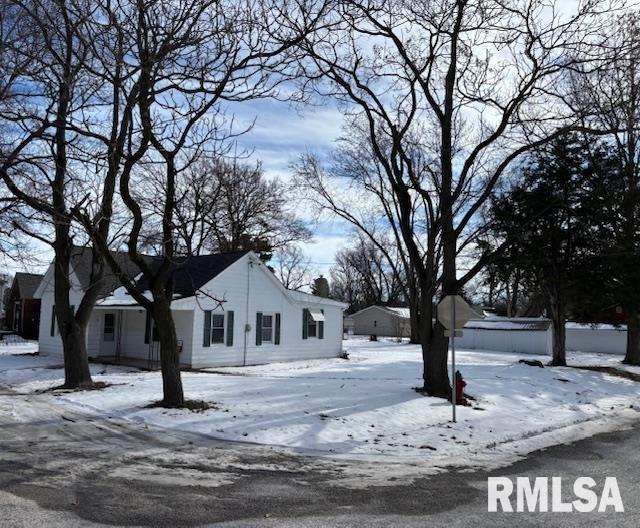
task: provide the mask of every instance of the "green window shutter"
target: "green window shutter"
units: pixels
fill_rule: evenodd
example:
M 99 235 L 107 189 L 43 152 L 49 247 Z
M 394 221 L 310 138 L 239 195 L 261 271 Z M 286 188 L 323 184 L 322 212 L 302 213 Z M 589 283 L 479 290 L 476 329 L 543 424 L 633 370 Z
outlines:
M 144 344 L 149 344 L 150 339 L 150 335 L 151 319 L 150 314 L 148 310 L 146 310 L 145 329 Z
M 257 312 L 256 317 L 256 345 L 259 345 L 258 346 L 262 344 L 262 314 L 261 312 Z
M 302 314 L 302 338 L 304 339 L 308 339 L 308 324 L 309 310 L 305 308 L 304 307 Z
M 229 346 L 233 346 L 234 323 L 234 311 L 229 311 L 227 312 L 226 345 Z
M 318 338 L 320 339 L 324 339 L 324 321 L 319 321 L 318 324 Z M 324 314 L 324 310 L 322 308 L 320 312 Z
M 211 311 L 204 311 L 204 316 L 203 339 L 203 347 L 210 347 L 211 341 Z
M 280 336 L 281 318 L 281 314 L 276 312 L 275 317 L 275 329 L 274 344 L 279 346 L 280 342 Z
M 56 309 L 54 304 L 52 307 L 51 323 L 50 334 L 52 337 L 55 336 L 56 315 Z

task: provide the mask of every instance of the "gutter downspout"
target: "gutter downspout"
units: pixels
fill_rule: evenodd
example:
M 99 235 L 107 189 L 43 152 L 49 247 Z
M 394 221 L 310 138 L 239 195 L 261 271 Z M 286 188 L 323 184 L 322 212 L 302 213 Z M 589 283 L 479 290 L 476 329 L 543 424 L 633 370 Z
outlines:
M 250 330 L 249 321 L 249 311 L 250 289 L 250 277 L 251 271 L 253 267 L 253 263 L 250 256 L 248 260 L 247 277 L 246 299 L 245 308 L 245 323 L 244 334 L 243 357 L 243 366 L 246 366 L 246 362 L 248 341 L 248 334 Z

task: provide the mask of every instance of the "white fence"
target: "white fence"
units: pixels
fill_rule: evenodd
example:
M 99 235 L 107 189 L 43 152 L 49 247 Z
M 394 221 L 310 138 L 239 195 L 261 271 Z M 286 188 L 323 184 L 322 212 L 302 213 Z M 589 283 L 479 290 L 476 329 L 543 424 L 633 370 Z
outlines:
M 456 339 L 456 344 L 462 348 L 500 351 L 530 354 L 551 354 L 552 335 L 549 320 L 531 318 L 505 319 L 493 319 L 471 320 L 465 326 L 462 337 Z
M 551 355 L 552 349 L 552 328 L 549 320 L 528 318 L 494 319 L 471 320 L 465 325 L 463 336 L 456 339 L 456 344 L 461 348 L 485 350 L 492 350 L 528 354 L 540 354 Z M 609 325 L 590 326 L 567 323 L 566 332 L 566 351 L 579 352 L 618 354 L 624 355 L 626 347 L 626 327 L 617 328 Z

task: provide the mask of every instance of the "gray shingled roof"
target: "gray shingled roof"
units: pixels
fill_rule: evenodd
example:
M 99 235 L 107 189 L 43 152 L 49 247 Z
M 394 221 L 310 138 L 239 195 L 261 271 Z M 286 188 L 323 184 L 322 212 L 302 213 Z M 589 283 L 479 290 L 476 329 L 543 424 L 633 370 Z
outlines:
M 88 247 L 75 246 L 72 250 L 71 257 L 71 266 L 75 273 L 84 291 L 91 285 L 91 280 L 93 261 L 92 249 Z M 99 291 L 98 297 L 101 298 L 110 294 L 117 288 L 121 286 L 119 279 L 112 272 L 108 265 L 105 264 L 105 271 L 102 286 Z M 131 277 L 137 276 L 140 272 L 139 268 L 133 263 L 126 252 L 112 252 L 113 256 L 126 273 Z M 150 260 L 151 257 L 144 257 Z
M 249 251 L 237 251 L 233 252 L 178 258 L 172 266 L 172 273 L 175 280 L 174 294 L 181 297 L 189 297 L 195 295 L 196 291 Z M 92 251 L 90 247 L 73 247 L 71 264 L 83 289 L 87 289 L 91 283 Z M 117 278 L 106 265 L 104 280 L 99 293 L 99 298 L 106 297 L 123 284 Z M 111 252 L 130 278 L 134 278 L 140 274 L 140 269 L 130 259 L 127 252 Z M 162 263 L 162 257 L 143 256 L 154 269 Z M 146 279 L 140 277 L 137 286 L 142 292 L 149 289 Z
M 14 279 L 14 283 L 17 288 L 18 297 L 21 299 L 31 299 L 33 296 L 43 277 L 43 275 L 30 273 L 16 272 Z
M 190 297 L 195 295 L 198 290 L 236 261 L 248 253 L 248 250 L 178 258 L 172 266 L 171 272 L 175 281 L 174 295 L 182 297 Z M 142 291 L 149 290 L 149 286 L 145 278 L 141 278 L 136 286 Z M 162 263 L 162 257 L 154 257 L 152 267 L 156 268 Z

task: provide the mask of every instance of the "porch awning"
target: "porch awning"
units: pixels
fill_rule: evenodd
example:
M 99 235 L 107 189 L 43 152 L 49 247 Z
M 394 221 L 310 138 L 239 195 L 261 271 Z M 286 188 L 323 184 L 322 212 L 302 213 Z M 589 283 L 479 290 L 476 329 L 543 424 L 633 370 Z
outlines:
M 319 310 L 315 310 L 309 309 L 309 313 L 312 319 L 317 322 L 320 321 L 324 321 L 326 320 L 324 314 Z

